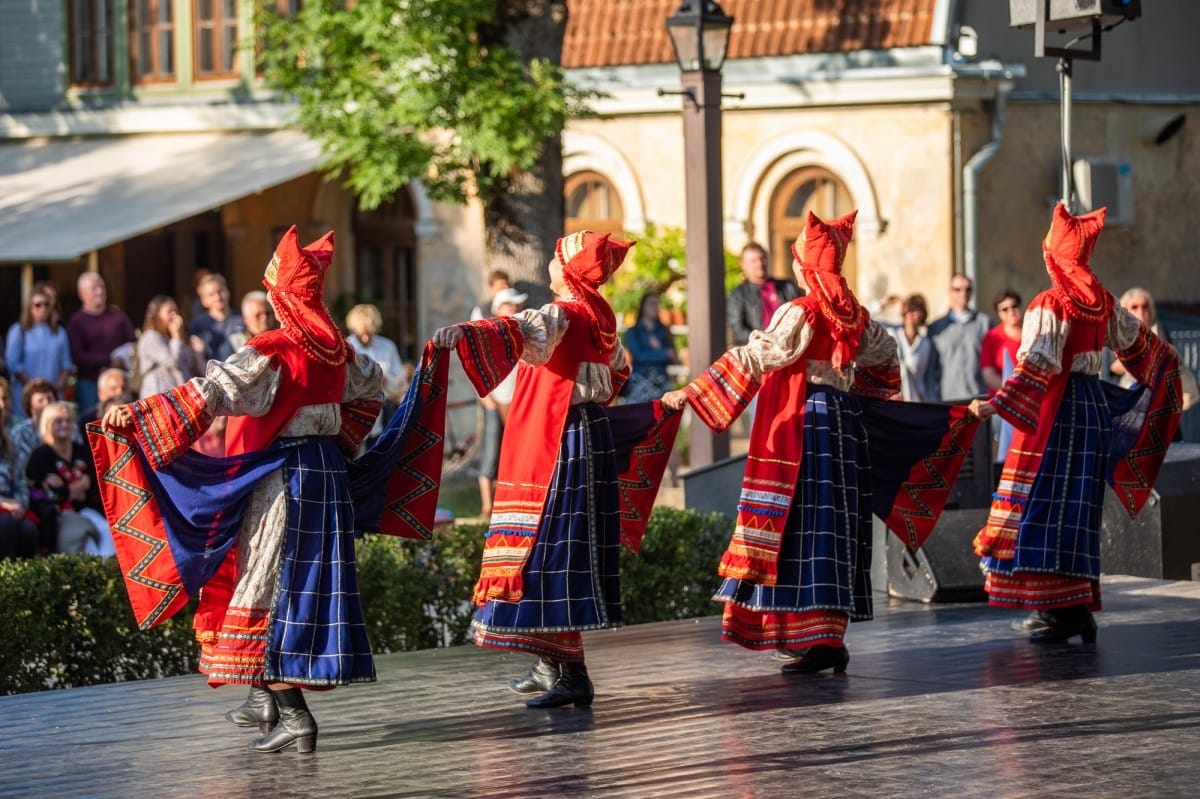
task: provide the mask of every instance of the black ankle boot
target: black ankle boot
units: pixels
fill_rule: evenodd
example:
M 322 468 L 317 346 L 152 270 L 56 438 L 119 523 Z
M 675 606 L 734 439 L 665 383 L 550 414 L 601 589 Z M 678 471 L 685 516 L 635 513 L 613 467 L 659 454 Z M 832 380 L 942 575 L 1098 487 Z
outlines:
M 299 753 L 310 753 L 315 751 L 318 728 L 315 720 L 309 711 L 302 690 L 296 687 L 271 691 L 279 711 L 279 723 L 269 734 L 251 741 L 247 748 L 252 751 L 263 752 L 277 752 L 295 743 Z
M 556 662 L 540 657 L 523 677 L 510 679 L 508 684 L 511 690 L 519 694 L 540 694 L 550 690 L 558 679 L 560 675 L 559 666 Z
M 586 707 L 592 704 L 594 696 L 593 686 L 589 678 L 585 664 L 564 662 L 561 666 L 560 675 L 548 692 L 525 703 L 528 708 L 555 708 L 573 704 L 578 707 Z
M 1029 641 L 1040 643 L 1062 643 L 1079 634 L 1083 643 L 1095 643 L 1097 635 L 1097 626 L 1093 615 L 1085 605 L 1075 605 L 1053 611 L 1051 624 L 1045 629 L 1031 634 Z
M 244 704 L 224 714 L 227 720 L 240 727 L 257 727 L 262 735 L 267 735 L 278 721 L 279 715 L 274 698 L 267 688 L 259 686 L 252 686 Z
M 825 645 L 816 645 L 809 648 L 804 654 L 781 666 L 781 672 L 788 674 L 814 674 L 824 670 L 832 668 L 835 673 L 845 673 L 849 660 L 848 650 L 844 647 L 836 647 Z

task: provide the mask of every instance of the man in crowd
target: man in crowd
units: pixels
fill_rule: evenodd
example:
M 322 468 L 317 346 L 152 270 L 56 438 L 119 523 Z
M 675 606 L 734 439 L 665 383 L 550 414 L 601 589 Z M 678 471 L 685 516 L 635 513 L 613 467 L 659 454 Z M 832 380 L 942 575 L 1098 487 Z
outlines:
M 780 306 L 800 296 L 801 292 L 794 280 L 768 278 L 768 257 L 765 248 L 760 244 L 752 242 L 744 246 L 740 255 L 740 265 L 744 280 L 727 297 L 727 318 L 731 329 L 733 346 L 747 345 L 751 331 L 765 329 L 774 313 Z
M 964 275 L 954 274 L 950 284 L 950 310 L 928 326 L 928 333 L 937 351 L 942 370 L 941 400 L 951 402 L 986 396 L 987 388 L 981 369 L 982 340 L 993 324 L 989 316 L 969 307 L 973 291 L 972 281 Z
M 75 401 L 80 408 L 90 408 L 98 403 L 97 383 L 100 373 L 111 365 L 113 351 L 135 339 L 134 328 L 128 316 L 120 309 L 107 303 L 106 283 L 97 272 L 85 272 L 77 279 L 77 291 L 82 307 L 68 320 L 67 329 L 71 358 L 76 368 Z
M 196 316 L 188 324 L 188 333 L 198 337 L 205 343 L 205 357 L 209 359 L 224 360 L 234 351 L 229 339 L 231 335 L 244 329 L 245 325 L 241 315 L 231 311 L 229 302 L 230 296 L 226 280 L 223 276 L 217 273 L 209 273 L 201 278 L 197 285 L 197 294 L 205 312 Z

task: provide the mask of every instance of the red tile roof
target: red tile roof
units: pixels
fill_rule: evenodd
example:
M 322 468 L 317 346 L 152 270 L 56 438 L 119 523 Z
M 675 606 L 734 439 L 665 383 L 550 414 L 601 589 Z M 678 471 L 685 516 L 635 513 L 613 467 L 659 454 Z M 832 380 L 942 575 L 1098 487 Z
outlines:
M 735 18 L 728 55 L 730 59 L 919 46 L 930 44 L 936 0 L 720 0 L 724 12 Z M 571 68 L 670 63 L 674 58 L 664 21 L 679 7 L 679 0 L 570 0 L 562 60 L 564 67 Z

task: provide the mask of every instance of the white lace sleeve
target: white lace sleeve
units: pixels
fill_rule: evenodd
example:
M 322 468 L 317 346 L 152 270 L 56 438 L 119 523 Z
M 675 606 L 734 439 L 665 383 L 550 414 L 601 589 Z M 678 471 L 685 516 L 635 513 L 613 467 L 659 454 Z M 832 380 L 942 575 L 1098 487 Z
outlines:
M 868 368 L 897 362 L 898 356 L 898 348 L 896 338 L 881 324 L 872 320 L 865 329 L 855 358 L 856 363 L 861 367 Z M 916 354 L 917 346 L 912 348 L 914 354 L 910 362 L 915 371 L 919 358 Z M 898 335 L 904 336 L 902 329 Z
M 764 374 L 787 366 L 801 357 L 811 341 L 814 329 L 807 323 L 803 307 L 789 302 L 777 310 L 767 328 L 761 331 L 752 331 L 748 344 L 730 349 L 730 355 L 738 360 L 757 377 L 761 378 Z
M 548 304 L 539 309 L 526 309 L 512 316 L 517 321 L 524 343 L 524 349 L 521 359 L 534 366 L 544 364 L 551 356 L 568 329 L 569 321 L 560 307 L 554 304 Z
M 383 385 L 384 381 L 384 373 L 379 363 L 366 354 L 358 354 L 354 361 L 347 364 L 346 374 L 344 383 L 343 400 L 348 401 L 362 398 L 382 400 L 384 395 Z
M 1039 369 L 1049 374 L 1056 374 L 1063 369 L 1062 357 L 1070 326 L 1068 319 L 1058 317 L 1043 305 L 1027 310 L 1024 318 L 1021 342 L 1016 356 L 1019 362 L 1027 361 Z
M 279 383 L 279 371 L 270 367 L 270 359 L 251 347 L 243 347 L 224 361 L 209 361 L 205 377 L 195 378 L 193 382 L 204 397 L 209 411 L 213 416 L 227 416 L 236 415 L 261 416 L 268 412 L 273 403 Z
M 1125 350 L 1135 343 L 1141 330 L 1141 323 L 1139 319 L 1125 308 L 1115 305 L 1113 313 L 1110 317 L 1107 332 L 1107 345 L 1115 351 Z

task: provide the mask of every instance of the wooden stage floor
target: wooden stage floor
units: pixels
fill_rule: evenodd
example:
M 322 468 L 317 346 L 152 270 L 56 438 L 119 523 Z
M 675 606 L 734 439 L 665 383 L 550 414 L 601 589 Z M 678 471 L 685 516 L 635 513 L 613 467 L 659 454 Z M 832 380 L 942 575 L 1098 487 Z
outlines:
M 506 687 L 506 679 L 523 671 L 530 659 L 466 647 L 379 656 L 379 682 L 318 695 L 309 700 L 321 727 L 315 755 L 246 753 L 251 735 L 228 725 L 221 715 L 244 698 L 241 688 L 208 689 L 199 675 L 0 698 L 0 797 L 136 797 L 280 799 L 323 797 L 843 797 L 1196 797 L 1200 784 L 1200 584 L 1114 577 L 1106 579 L 1097 645 L 1035 646 L 1008 628 L 1018 614 L 972 605 L 925 605 L 877 597 L 876 621 L 850 626 L 851 661 L 847 675 L 782 676 L 768 655 L 721 643 L 716 617 L 625 628 L 585 636 L 597 698 L 591 710 L 529 711 Z

